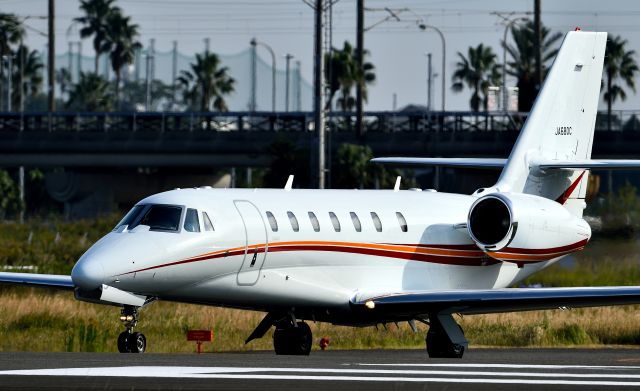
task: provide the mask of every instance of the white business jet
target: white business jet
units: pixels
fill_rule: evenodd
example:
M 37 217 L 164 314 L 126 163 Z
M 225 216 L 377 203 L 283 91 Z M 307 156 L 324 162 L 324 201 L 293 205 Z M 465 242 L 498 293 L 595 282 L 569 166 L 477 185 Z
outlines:
M 461 357 L 469 344 L 451 314 L 471 314 L 640 303 L 640 287 L 516 288 L 506 288 L 587 245 L 592 231 L 582 218 L 589 169 L 639 169 L 640 160 L 590 160 L 606 42 L 606 33 L 574 31 L 567 34 L 544 85 L 508 159 L 379 158 L 378 163 L 503 168 L 497 184 L 468 195 L 408 190 L 292 190 L 291 177 L 284 189 L 176 189 L 140 200 L 113 230 L 92 246 L 77 262 L 70 276 L 14 273 L 0 273 L 0 282 L 74 290 L 77 300 L 121 306 L 121 319 L 126 329 L 117 339 L 120 352 L 144 352 L 147 338 L 135 331 L 140 309 L 157 300 L 239 308 L 267 313 L 246 342 L 262 337 L 274 325 L 273 341 L 276 354 L 308 355 L 313 341 L 308 320 L 344 325 L 361 326 L 407 321 L 415 331 L 415 320 L 428 323 L 427 350 L 430 357 Z

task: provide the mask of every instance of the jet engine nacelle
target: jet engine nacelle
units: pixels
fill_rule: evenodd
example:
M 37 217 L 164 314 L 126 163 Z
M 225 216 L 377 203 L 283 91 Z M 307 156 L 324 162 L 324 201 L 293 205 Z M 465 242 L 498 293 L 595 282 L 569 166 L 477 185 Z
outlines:
M 565 208 L 557 202 L 538 196 L 516 193 L 492 193 L 476 200 L 468 213 L 467 230 L 477 246 L 493 258 L 506 261 L 522 262 L 547 260 L 584 248 L 591 235 L 591 229 L 583 219 L 573 215 Z

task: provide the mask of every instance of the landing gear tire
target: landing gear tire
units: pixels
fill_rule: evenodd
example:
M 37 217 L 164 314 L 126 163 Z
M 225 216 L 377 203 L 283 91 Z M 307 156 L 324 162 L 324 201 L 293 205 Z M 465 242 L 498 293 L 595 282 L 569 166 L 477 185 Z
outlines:
M 434 316 L 432 319 L 426 338 L 426 346 L 427 352 L 430 358 L 462 358 L 465 350 L 465 346 L 457 343 L 453 343 L 451 337 L 447 332 L 439 320 Z M 464 333 L 461 327 L 455 323 L 453 327 L 456 327 L 464 338 Z
M 275 353 L 278 355 L 309 355 L 311 350 L 312 342 L 312 333 L 309 326 L 304 322 L 297 322 L 295 327 L 289 324 L 285 326 L 276 326 L 273 337 L 274 347 Z
M 127 345 L 129 352 L 134 353 L 143 353 L 146 349 L 147 340 L 143 333 L 135 332 L 131 333 L 127 341 Z
M 127 330 L 119 334 L 117 342 L 118 350 L 121 353 L 128 353 L 130 352 L 129 348 L 128 341 L 130 334 Z
M 137 325 L 138 319 L 138 307 L 130 306 L 124 306 L 121 311 L 120 319 L 125 326 L 126 330 L 119 335 L 117 341 L 118 351 L 122 353 L 143 353 L 146 349 L 147 342 L 144 334 L 137 332 L 133 332 L 133 328 Z

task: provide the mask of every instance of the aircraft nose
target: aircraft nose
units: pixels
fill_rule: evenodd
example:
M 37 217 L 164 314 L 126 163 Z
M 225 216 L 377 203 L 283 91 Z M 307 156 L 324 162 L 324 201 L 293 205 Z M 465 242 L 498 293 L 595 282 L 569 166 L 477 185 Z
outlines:
M 102 264 L 98 259 L 86 258 L 82 257 L 74 267 L 71 274 L 72 280 L 75 285 L 84 289 L 96 289 L 102 286 L 104 278 L 104 270 Z

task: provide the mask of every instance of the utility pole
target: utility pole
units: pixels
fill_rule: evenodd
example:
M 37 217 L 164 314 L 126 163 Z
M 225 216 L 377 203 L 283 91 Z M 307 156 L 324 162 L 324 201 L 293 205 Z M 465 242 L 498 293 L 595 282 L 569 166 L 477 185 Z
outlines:
M 363 125 L 362 121 L 363 111 L 363 94 L 364 74 L 363 65 L 364 47 L 363 49 L 364 41 L 364 0 L 357 0 L 357 31 L 356 54 L 356 59 L 359 76 L 359 80 L 356 81 L 356 133 L 358 138 L 363 137 Z
M 290 61 L 293 57 L 294 56 L 290 54 L 286 54 L 285 58 L 286 62 L 286 73 L 285 82 L 285 111 L 287 112 L 289 111 L 289 107 L 290 85 Z
M 55 20 L 55 0 L 48 0 L 48 89 L 49 87 L 48 96 L 48 108 L 49 112 L 55 111 Z
M 175 110 L 176 97 L 177 89 L 177 63 L 178 47 L 178 43 L 175 39 L 173 42 L 172 59 L 172 94 L 171 111 Z
M 432 65 L 431 58 L 432 60 L 432 55 L 431 53 L 427 53 L 427 106 L 427 111 L 431 111 L 432 109 Z
M 323 44 L 323 19 L 324 7 L 323 0 L 316 0 L 315 5 L 315 23 L 314 46 L 314 124 L 315 128 L 318 133 L 318 188 L 322 190 L 325 186 L 325 129 L 324 106 L 324 75 Z
M 295 90 L 296 94 L 295 99 L 296 97 L 296 111 L 300 112 L 302 110 L 301 95 L 301 88 L 302 84 L 301 75 L 301 63 L 300 61 L 296 61 L 296 86 Z
M 249 110 L 252 112 L 256 110 L 257 106 L 257 49 L 256 45 L 252 44 L 250 51 L 250 72 L 251 88 L 251 92 L 249 106 Z
M 541 44 L 542 46 L 541 37 L 541 0 L 534 0 L 534 39 L 535 61 L 535 74 L 536 92 L 539 91 L 542 85 L 542 51 Z

